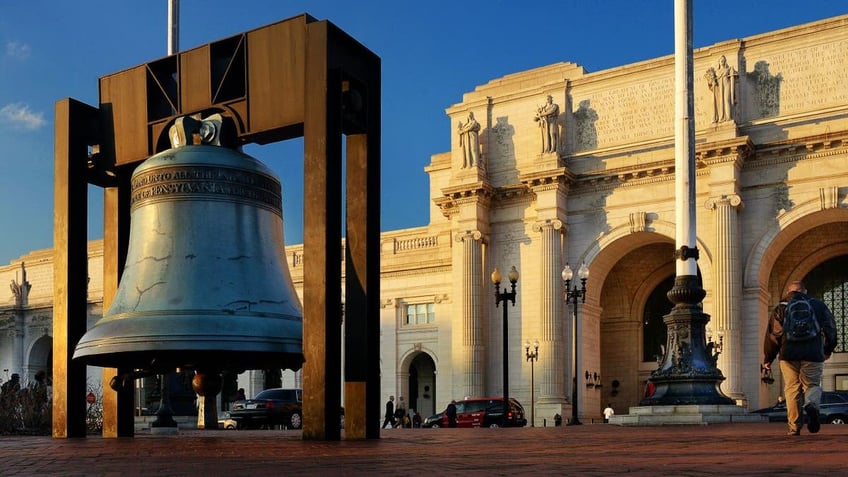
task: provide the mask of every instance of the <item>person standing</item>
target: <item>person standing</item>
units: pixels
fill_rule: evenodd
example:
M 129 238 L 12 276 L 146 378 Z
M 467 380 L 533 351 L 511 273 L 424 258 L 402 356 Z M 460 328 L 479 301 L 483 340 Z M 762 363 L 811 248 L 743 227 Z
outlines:
M 396 408 L 394 416 L 395 418 L 395 423 L 394 427 L 405 427 L 404 424 L 405 420 L 404 419 L 406 415 L 406 404 L 403 396 L 399 396 L 399 401 Z
M 604 423 L 608 423 L 610 419 L 615 413 L 613 408 L 612 407 L 611 403 L 608 403 L 607 407 L 605 408 L 603 412 L 604 418 Z
M 389 399 L 386 403 L 385 408 L 385 416 L 384 421 L 381 428 L 386 428 L 387 426 L 390 428 L 394 427 L 394 396 L 390 395 Z
M 446 413 L 448 420 L 448 428 L 455 428 L 457 424 L 457 411 L 456 404 L 455 400 L 452 400 L 447 407 Z
M 764 338 L 764 355 L 763 368 L 770 369 L 772 361 L 779 355 L 780 368 L 784 381 L 784 393 L 787 407 L 789 435 L 799 435 L 803 422 L 801 411 L 802 401 L 806 403 L 803 407 L 808 419 L 808 432 L 813 433 L 820 431 L 820 413 L 819 406 L 822 392 L 821 383 L 824 361 L 829 359 L 837 343 L 836 330 L 834 316 L 824 303 L 807 295 L 806 286 L 800 281 L 793 281 L 788 286 L 781 301 L 771 313 Z M 808 333 L 797 332 L 804 327 L 793 326 L 793 323 L 803 323 L 804 313 L 793 312 L 799 301 L 802 307 L 808 304 L 812 311 L 811 325 L 806 327 Z

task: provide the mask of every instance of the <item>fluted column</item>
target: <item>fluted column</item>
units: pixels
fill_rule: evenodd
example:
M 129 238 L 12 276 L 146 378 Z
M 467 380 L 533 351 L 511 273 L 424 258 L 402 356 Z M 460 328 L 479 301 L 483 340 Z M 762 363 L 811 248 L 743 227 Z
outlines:
M 539 314 L 539 336 L 540 348 L 538 366 L 539 400 L 561 402 L 565 399 L 564 377 L 565 373 L 564 319 L 562 310 L 563 302 L 560 291 L 561 281 L 563 223 L 558 218 L 534 224 L 534 230 L 540 233 L 541 246 L 539 267 L 540 287 Z
M 482 313 L 483 309 L 482 296 L 482 232 L 474 230 L 458 234 L 455 239 L 462 244 L 462 275 L 461 279 L 462 321 L 462 369 L 459 374 L 461 382 L 465 383 L 467 387 L 465 395 L 480 396 L 484 394 L 485 354 Z
M 742 286 L 741 281 L 741 265 L 739 253 L 738 209 L 742 207 L 741 197 L 735 194 L 731 194 L 709 199 L 705 206 L 714 212 L 714 229 L 715 237 L 714 268 L 715 272 L 714 287 L 714 309 L 710 327 L 713 332 L 712 338 L 715 342 L 723 335 L 723 350 L 718 360 L 717 365 L 727 379 L 724 384 L 724 390 L 728 396 L 737 399 L 743 397 L 742 382 L 742 324 L 740 315 Z

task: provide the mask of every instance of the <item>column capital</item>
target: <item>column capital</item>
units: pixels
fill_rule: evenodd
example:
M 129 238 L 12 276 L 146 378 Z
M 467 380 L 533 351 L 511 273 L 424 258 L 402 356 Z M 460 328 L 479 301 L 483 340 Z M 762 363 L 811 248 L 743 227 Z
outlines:
M 721 205 L 728 205 L 734 208 L 740 208 L 745 207 L 740 196 L 736 194 L 733 194 L 723 195 L 716 197 L 711 198 L 706 201 L 705 206 L 709 210 L 714 210 Z
M 564 224 L 561 220 L 557 219 L 545 219 L 547 220 L 537 221 L 532 225 L 532 229 L 536 232 L 540 232 L 546 229 L 559 230 L 565 228 Z
M 477 241 L 482 239 L 483 235 L 479 230 L 467 230 L 456 233 L 454 238 L 456 242 L 463 242 L 466 240 L 473 240 Z

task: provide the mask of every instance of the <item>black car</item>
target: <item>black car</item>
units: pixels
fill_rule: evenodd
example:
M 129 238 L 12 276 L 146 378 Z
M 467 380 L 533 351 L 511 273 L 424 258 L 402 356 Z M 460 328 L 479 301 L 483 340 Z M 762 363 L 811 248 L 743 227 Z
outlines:
M 438 428 L 443 426 L 443 419 L 443 412 L 438 413 L 425 418 L 422 424 L 421 428 Z
M 839 424 L 845 424 L 848 417 L 848 392 L 840 391 L 826 392 L 822 393 L 820 405 L 820 419 L 822 423 Z M 770 422 L 787 422 L 787 411 L 785 402 L 781 402 L 770 407 L 753 411 L 751 412 L 767 416 Z
M 276 426 L 292 429 L 300 429 L 302 425 L 302 389 L 291 389 L 275 388 L 261 391 L 252 399 L 235 401 L 229 413 L 231 419 L 237 422 L 239 429 L 264 428 L 272 428 Z

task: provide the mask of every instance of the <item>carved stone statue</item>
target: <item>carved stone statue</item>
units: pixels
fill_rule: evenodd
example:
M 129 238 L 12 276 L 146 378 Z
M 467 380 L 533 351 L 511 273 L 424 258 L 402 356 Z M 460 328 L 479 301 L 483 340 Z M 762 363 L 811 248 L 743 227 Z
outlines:
M 458 131 L 460 138 L 460 145 L 463 150 L 463 168 L 472 167 L 478 164 L 480 147 L 479 142 L 479 135 L 480 125 L 474 117 L 473 112 L 469 112 L 468 119 L 464 124 L 460 121 L 458 124 Z
M 537 108 L 536 115 L 533 120 L 538 122 L 542 133 L 542 152 L 557 152 L 558 148 L 559 138 L 558 120 L 559 112 L 559 106 L 553 102 L 553 97 L 548 94 L 546 104 Z
M 17 282 L 17 275 L 16 279 L 11 281 L 10 288 L 15 298 L 16 306 L 24 306 L 28 304 L 28 295 L 32 285 L 27 281 L 25 265 L 22 262 L 21 266 L 23 278 L 21 282 Z
M 725 56 L 721 55 L 717 69 L 710 67 L 705 74 L 706 83 L 713 94 L 713 117 L 712 122 L 717 123 L 735 119 L 734 109 L 736 102 L 736 98 L 735 91 L 738 74 L 732 66 L 728 65 Z

